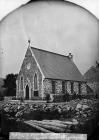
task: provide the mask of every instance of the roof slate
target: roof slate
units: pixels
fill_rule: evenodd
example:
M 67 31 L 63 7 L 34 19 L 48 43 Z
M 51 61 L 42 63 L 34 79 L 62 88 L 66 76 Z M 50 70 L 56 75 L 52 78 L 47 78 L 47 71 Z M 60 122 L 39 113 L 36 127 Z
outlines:
M 88 81 L 89 82 L 99 82 L 99 68 L 92 66 L 84 75 L 84 79 Z
M 78 69 L 77 67 L 71 59 L 66 56 L 59 54 L 51 52 L 44 50 L 43 50 L 37 48 L 31 47 L 31 49 L 33 52 L 36 58 L 37 62 L 38 62 L 43 73 L 45 77 L 45 78 L 56 79 L 66 80 L 77 81 L 85 81 L 82 75 Z

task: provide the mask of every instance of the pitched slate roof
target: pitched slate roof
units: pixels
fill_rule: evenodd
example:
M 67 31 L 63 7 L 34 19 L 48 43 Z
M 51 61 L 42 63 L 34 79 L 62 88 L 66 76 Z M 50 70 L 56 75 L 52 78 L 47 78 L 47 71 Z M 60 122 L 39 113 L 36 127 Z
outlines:
M 99 67 L 96 67 L 92 66 L 84 75 L 84 79 L 90 82 L 96 81 L 94 82 L 99 82 Z
M 31 48 L 31 49 L 33 52 L 36 58 L 37 62 L 38 62 L 43 73 L 46 79 L 47 78 L 56 79 L 67 80 L 80 81 L 84 81 L 84 80 L 80 72 L 72 60 L 66 56 L 59 54 L 43 50 L 32 47 Z

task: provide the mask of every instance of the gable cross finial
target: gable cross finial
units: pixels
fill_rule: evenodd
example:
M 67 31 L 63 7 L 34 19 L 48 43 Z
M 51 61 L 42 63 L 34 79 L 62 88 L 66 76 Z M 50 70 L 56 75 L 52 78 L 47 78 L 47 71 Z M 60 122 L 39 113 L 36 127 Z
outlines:
M 30 47 L 31 40 L 29 38 L 28 43 Z

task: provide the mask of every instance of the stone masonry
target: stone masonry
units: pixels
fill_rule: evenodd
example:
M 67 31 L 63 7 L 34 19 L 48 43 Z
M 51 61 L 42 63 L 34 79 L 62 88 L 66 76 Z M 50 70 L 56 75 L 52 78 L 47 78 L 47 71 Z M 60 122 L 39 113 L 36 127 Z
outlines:
M 45 93 L 52 94 L 63 94 L 62 83 L 62 81 L 60 80 L 54 80 L 55 81 L 55 93 L 52 92 L 52 81 L 54 81 L 50 79 L 45 79 L 44 82 L 44 93 L 47 94 Z M 71 81 L 73 82 L 68 81 L 64 81 L 64 86 L 65 90 L 64 88 L 65 91 L 64 91 L 66 95 L 66 93 L 71 94 L 75 94 L 73 93 L 78 94 L 79 94 L 79 84 L 80 83 L 76 82 Z M 82 82 L 80 89 L 81 87 L 80 91 L 81 89 L 81 94 L 87 93 L 86 92 L 86 84 L 85 83 L 83 84 Z M 71 83 L 73 83 L 73 91 L 71 91 Z
M 18 76 L 16 82 L 17 87 L 16 96 L 18 98 L 22 97 L 22 98 L 26 99 L 26 88 L 28 84 L 29 90 L 29 99 L 43 99 L 46 93 L 53 95 L 58 94 L 67 94 L 67 93 L 71 95 L 75 93 L 76 94 L 85 94 L 86 92 L 86 84 L 84 83 L 79 82 L 75 81 L 72 81 L 60 80 L 44 78 L 35 59 L 36 58 L 33 58 L 32 54 L 29 48 L 28 48 L 22 65 Z M 34 79 L 35 73 L 37 76 L 37 88 L 38 96 L 34 96 Z M 22 89 L 21 78 L 23 78 L 23 87 Z
M 33 87 L 34 83 L 34 76 L 36 72 L 37 76 L 38 88 L 39 93 L 39 97 L 43 96 L 42 95 L 41 90 L 42 92 L 42 75 L 35 61 L 35 59 L 33 59 L 32 55 L 29 49 L 28 49 L 23 62 L 22 66 L 20 71 L 16 82 L 17 84 L 17 90 L 16 94 L 17 98 L 21 97 L 25 98 L 25 88 L 28 83 L 30 90 L 29 88 L 30 94 L 30 99 L 33 99 L 34 95 L 34 85 Z M 21 84 L 20 86 L 20 79 L 22 75 L 23 79 L 23 82 L 24 80 L 23 85 L 24 87 L 22 91 L 20 89 Z M 30 64 L 30 69 L 27 69 L 27 64 Z

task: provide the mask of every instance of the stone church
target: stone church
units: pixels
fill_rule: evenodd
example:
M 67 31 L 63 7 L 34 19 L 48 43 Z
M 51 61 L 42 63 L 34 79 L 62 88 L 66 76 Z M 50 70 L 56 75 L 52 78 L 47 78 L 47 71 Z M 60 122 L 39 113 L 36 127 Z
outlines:
M 51 95 L 52 96 L 56 94 L 67 94 L 67 93 L 71 95 L 75 93 L 78 94 L 85 94 L 86 92 L 86 82 L 75 64 L 74 64 L 73 60 L 73 56 L 70 52 L 68 56 L 66 56 L 59 54 L 36 48 L 32 47 L 29 45 L 19 73 L 16 82 L 16 88 L 17 86 L 16 93 L 16 97 L 19 98 L 23 98 L 28 100 L 30 99 L 37 100 L 44 99 L 46 93 Z

